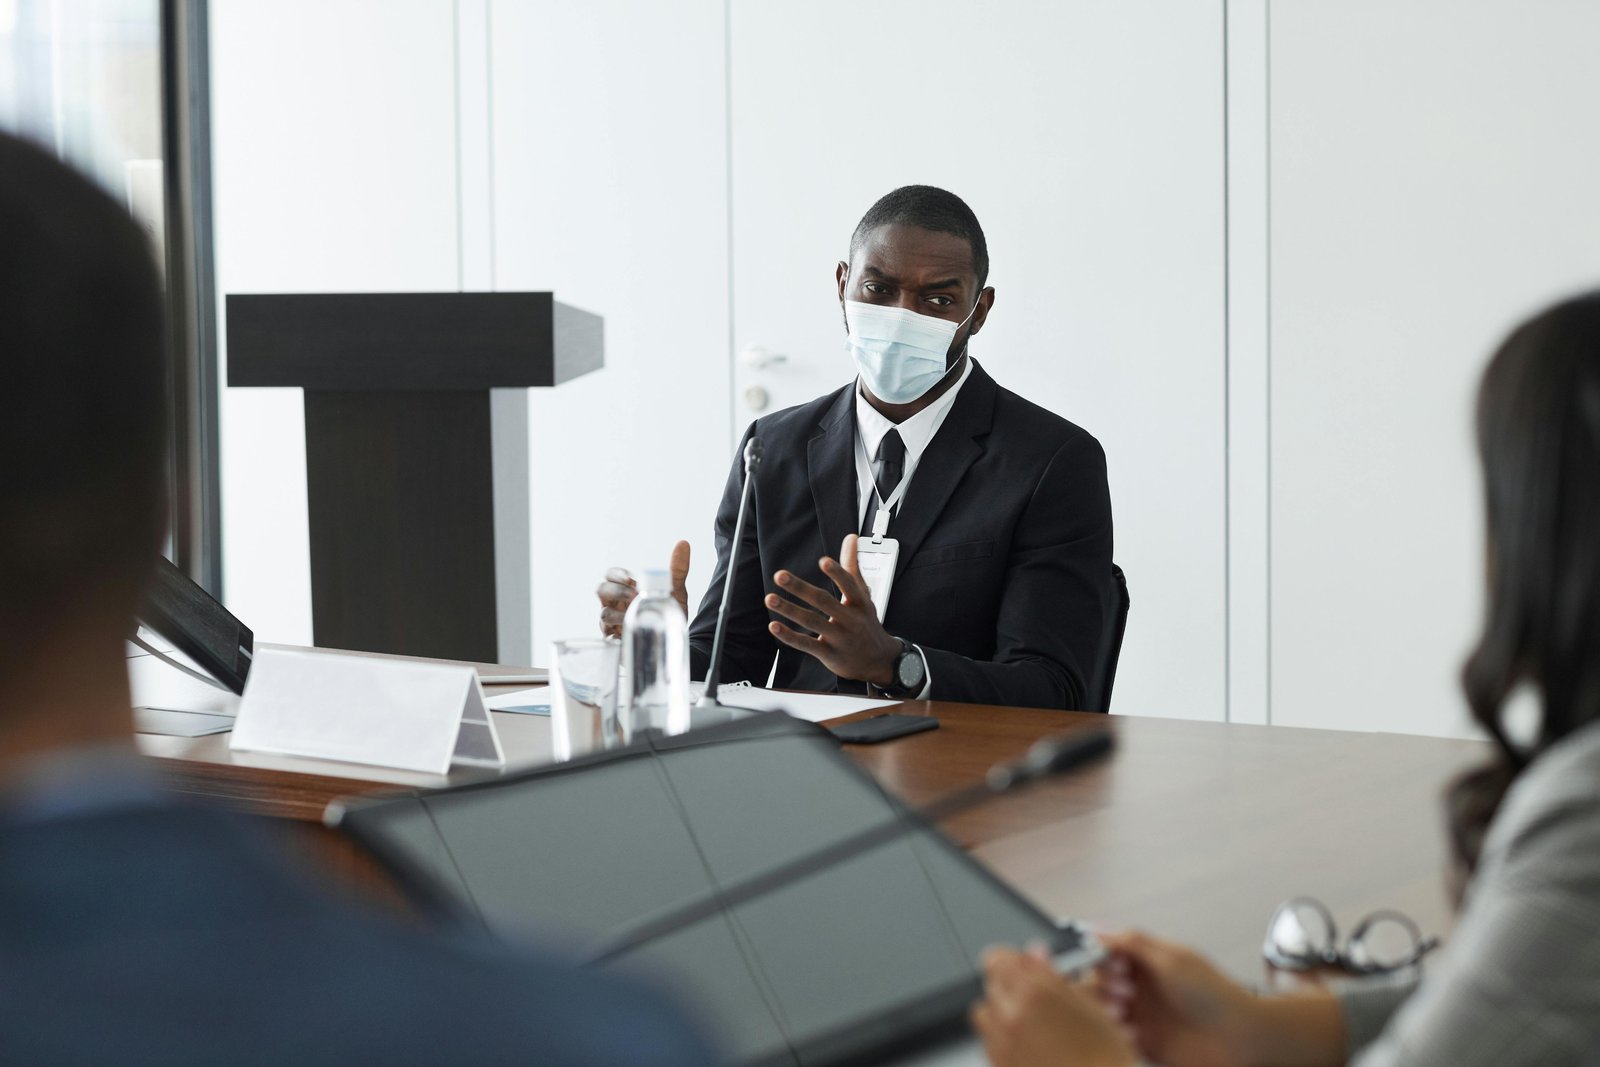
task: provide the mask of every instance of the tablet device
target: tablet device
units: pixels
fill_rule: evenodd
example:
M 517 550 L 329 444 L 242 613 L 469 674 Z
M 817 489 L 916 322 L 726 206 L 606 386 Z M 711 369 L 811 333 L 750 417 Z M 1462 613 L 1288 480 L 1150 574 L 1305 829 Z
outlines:
M 158 557 L 155 573 L 139 612 L 139 622 L 168 641 L 235 694 L 242 694 L 253 655 L 253 632 L 213 597 L 164 557 Z
M 837 741 L 817 726 L 775 712 L 666 738 L 648 736 L 628 747 L 482 783 L 333 807 L 328 818 L 387 864 L 417 900 L 510 939 L 530 935 L 584 958 L 638 923 L 816 851 L 888 819 L 904 822 L 905 834 L 852 859 L 650 941 L 602 965 L 659 975 L 709 1022 L 737 1062 L 760 1065 L 868 1063 L 964 1029 L 966 1009 L 982 993 L 977 960 L 987 945 L 1045 941 L 1070 965 L 1091 962 L 1097 950 L 1075 927 L 1063 928 L 937 831 L 914 818 L 841 752 Z

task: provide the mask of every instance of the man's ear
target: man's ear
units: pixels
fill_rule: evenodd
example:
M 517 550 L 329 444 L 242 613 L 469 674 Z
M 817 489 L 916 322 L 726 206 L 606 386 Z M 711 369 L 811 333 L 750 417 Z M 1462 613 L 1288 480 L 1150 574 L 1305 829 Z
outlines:
M 992 287 L 985 287 L 979 295 L 969 331 L 969 336 L 977 334 L 985 323 L 994 301 L 995 291 Z
M 837 266 L 836 271 L 836 279 L 839 298 L 841 302 L 846 299 L 845 295 L 849 269 L 849 264 L 844 261 L 840 261 Z

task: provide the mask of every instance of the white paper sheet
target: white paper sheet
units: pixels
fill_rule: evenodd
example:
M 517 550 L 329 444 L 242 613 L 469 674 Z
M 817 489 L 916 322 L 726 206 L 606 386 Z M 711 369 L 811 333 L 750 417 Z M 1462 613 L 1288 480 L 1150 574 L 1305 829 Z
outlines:
M 512 711 L 524 714 L 550 714 L 551 690 L 549 686 L 540 686 L 535 688 L 523 689 L 488 697 L 485 702 L 488 709 L 496 711 Z
M 719 698 L 723 705 L 757 711 L 778 710 L 811 722 L 819 722 L 863 711 L 892 706 L 897 701 L 835 694 L 795 693 L 771 690 L 740 684 L 726 684 L 719 687 Z M 551 696 L 548 686 L 498 694 L 486 701 L 488 709 L 500 711 L 541 706 L 547 715 Z M 691 685 L 691 700 L 698 700 L 702 687 L 698 682 Z
M 240 699 L 232 693 L 186 675 L 130 642 L 127 646 L 127 662 L 132 703 L 135 708 L 147 707 L 175 711 L 231 716 L 237 713 Z M 170 642 L 144 627 L 139 627 L 139 637 L 176 660 L 203 674 L 206 670 L 182 652 L 173 648 Z
M 719 690 L 719 698 L 724 705 L 760 711 L 779 710 L 806 721 L 819 722 L 862 711 L 893 706 L 898 701 L 836 694 L 802 693 L 785 692 L 747 686 L 721 686 Z

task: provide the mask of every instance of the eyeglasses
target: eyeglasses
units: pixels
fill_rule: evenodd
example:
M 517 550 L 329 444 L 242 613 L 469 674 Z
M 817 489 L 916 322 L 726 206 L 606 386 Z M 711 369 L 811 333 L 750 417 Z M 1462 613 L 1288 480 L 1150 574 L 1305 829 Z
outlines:
M 1336 926 L 1327 906 L 1313 897 L 1295 897 L 1278 906 L 1269 924 L 1263 946 L 1263 955 L 1272 966 L 1300 972 L 1324 966 L 1335 966 L 1356 974 L 1378 974 L 1396 971 L 1418 964 L 1425 955 L 1439 945 L 1439 938 L 1423 937 L 1416 923 L 1404 914 L 1389 909 L 1372 912 L 1358 923 L 1341 951 Z

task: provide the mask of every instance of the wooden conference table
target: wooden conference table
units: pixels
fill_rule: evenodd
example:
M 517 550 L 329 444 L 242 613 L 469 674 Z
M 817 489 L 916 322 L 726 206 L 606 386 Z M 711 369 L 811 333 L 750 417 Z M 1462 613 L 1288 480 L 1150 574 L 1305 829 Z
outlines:
M 1289 896 L 1311 894 L 1327 902 L 1344 932 L 1373 908 L 1395 907 L 1413 916 L 1427 933 L 1446 933 L 1451 921 L 1443 880 L 1447 860 L 1440 793 L 1451 776 L 1489 756 L 1488 744 L 1471 741 L 1059 712 L 938 702 L 908 702 L 901 712 L 937 717 L 941 728 L 875 746 L 849 746 L 860 765 L 913 806 L 980 779 L 989 765 L 1014 757 L 1042 735 L 1105 725 L 1117 736 L 1116 753 L 1100 766 L 970 810 L 945 824 L 946 831 L 1047 911 L 1112 928 L 1135 926 L 1197 946 L 1242 980 L 1261 979 L 1260 944 L 1271 910 Z M 159 758 L 175 789 L 269 818 L 309 866 L 337 879 L 392 893 L 378 868 L 320 822 L 333 798 L 396 788 L 434 787 L 482 776 L 481 769 L 438 776 L 229 750 L 227 734 L 195 739 L 141 735 L 143 751 Z M 533 766 L 551 758 L 548 718 L 494 712 L 510 770 Z

